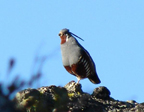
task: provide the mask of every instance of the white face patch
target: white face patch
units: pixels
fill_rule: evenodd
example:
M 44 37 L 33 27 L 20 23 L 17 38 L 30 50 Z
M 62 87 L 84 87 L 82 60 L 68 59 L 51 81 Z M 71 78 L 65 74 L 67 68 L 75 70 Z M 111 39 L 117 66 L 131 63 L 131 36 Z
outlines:
M 67 42 L 69 38 L 67 34 L 66 35 L 66 42 Z

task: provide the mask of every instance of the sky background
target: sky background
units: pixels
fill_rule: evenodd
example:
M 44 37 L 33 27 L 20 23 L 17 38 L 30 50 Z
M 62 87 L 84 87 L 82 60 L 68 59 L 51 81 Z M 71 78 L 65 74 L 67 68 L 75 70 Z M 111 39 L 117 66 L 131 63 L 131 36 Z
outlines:
M 68 28 L 72 32 L 85 40 L 85 41 L 78 40 L 89 52 L 95 63 L 98 75 L 102 83 L 97 85 L 91 83 L 88 79 L 81 80 L 82 88 L 84 92 L 92 93 L 95 87 L 106 86 L 110 91 L 113 98 L 124 101 L 131 100 L 135 100 L 138 102 L 144 102 L 144 0 L 91 0 L 87 1 L 81 0 L 21 0 L 1 0 L 0 3 L 0 81 L 7 85 L 11 83 L 17 75 L 20 75 L 20 80 L 29 81 L 32 76 L 36 72 L 39 67 L 40 62 L 43 57 L 47 57 L 43 64 L 41 71 L 43 76 L 31 87 L 36 88 L 43 86 L 51 86 L 49 85 L 63 86 L 72 80 L 77 81 L 76 77 L 69 74 L 63 67 L 62 62 L 60 48 L 60 39 L 58 35 L 59 31 L 64 28 Z M 8 63 L 11 58 L 14 58 L 16 62 L 14 68 L 9 76 L 7 76 Z M 37 57 L 38 61 L 34 62 Z M 28 88 L 27 86 L 20 89 Z

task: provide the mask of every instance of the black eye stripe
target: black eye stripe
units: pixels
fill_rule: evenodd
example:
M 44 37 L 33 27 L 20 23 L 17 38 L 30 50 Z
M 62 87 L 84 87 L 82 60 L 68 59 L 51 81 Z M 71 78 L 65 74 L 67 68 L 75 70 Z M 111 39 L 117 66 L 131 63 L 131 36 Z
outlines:
M 60 33 L 57 35 L 62 36 L 67 34 L 62 34 Z

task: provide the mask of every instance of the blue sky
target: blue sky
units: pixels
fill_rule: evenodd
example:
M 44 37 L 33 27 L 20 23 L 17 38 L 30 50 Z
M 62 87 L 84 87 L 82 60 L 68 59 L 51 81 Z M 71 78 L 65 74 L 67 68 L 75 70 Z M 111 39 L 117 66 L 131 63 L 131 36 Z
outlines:
M 93 89 L 99 86 L 106 86 L 111 92 L 111 97 L 115 98 L 115 99 L 124 101 L 129 100 L 135 100 L 138 102 L 144 102 L 144 96 L 143 98 L 144 88 L 144 19 L 144 0 L 113 0 L 109 1 L 105 0 L 85 1 L 81 0 L 64 0 L 58 1 L 54 0 L 52 1 L 44 0 L 40 1 L 36 0 L 15 1 L 17 0 L 9 1 L 1 0 L 0 3 L 0 63 L 0 81 L 8 84 L 19 74 L 21 80 L 29 81 L 32 74 L 34 74 L 39 66 L 39 63 L 35 63 L 35 58 L 37 57 L 41 58 L 46 56 L 47 58 L 42 67 L 42 77 L 36 83 L 33 88 L 44 86 L 48 86 L 53 84 L 59 86 L 63 86 L 72 80 L 77 81 L 76 77 L 69 74 L 64 68 L 62 64 L 60 48 L 60 39 L 58 36 L 59 31 L 64 28 L 68 28 L 72 32 L 85 40 L 85 41 L 78 40 L 90 53 L 96 65 L 97 72 L 101 80 L 101 84 L 97 85 L 93 84 L 87 79 L 81 80 L 82 88 L 85 92 L 92 93 Z M 8 65 L 8 61 L 13 57 L 16 61 L 15 67 L 9 76 L 6 77 Z

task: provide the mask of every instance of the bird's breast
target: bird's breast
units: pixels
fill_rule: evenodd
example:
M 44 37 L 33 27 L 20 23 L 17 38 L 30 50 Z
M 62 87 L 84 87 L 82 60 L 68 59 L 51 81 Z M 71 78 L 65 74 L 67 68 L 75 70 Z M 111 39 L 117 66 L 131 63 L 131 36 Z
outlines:
M 81 55 L 81 50 L 79 46 L 77 45 L 70 44 L 72 45 L 70 45 L 64 44 L 61 45 L 62 60 L 64 66 L 70 66 L 77 63 L 78 62 Z

